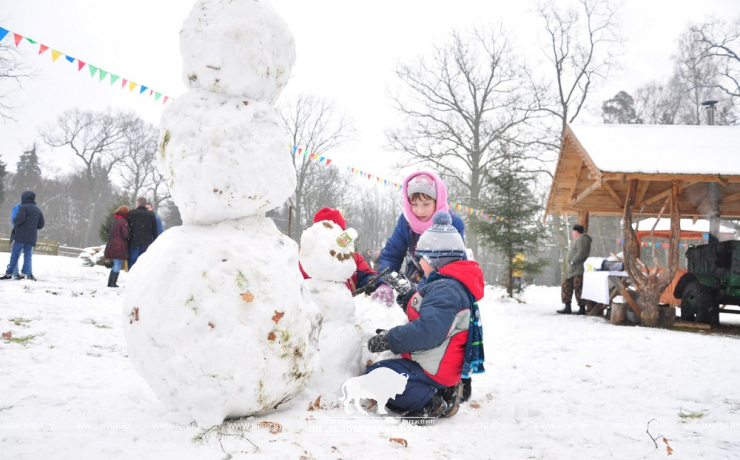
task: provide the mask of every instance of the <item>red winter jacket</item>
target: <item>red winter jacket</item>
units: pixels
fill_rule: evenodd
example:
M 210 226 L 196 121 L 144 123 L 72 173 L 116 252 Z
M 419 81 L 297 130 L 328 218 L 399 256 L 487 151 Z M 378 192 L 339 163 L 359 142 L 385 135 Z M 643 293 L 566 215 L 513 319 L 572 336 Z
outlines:
M 125 217 L 119 214 L 115 214 L 111 224 L 109 239 L 105 249 L 104 256 L 108 259 L 113 259 L 128 260 L 129 254 L 129 234 L 128 225 Z

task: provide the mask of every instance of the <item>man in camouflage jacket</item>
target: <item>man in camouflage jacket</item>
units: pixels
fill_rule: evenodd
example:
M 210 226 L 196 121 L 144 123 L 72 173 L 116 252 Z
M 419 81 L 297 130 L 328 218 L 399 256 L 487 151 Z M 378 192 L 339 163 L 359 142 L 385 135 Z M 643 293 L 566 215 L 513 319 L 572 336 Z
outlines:
M 567 256 L 567 267 L 566 278 L 561 287 L 561 299 L 565 306 L 562 310 L 557 310 L 557 313 L 566 314 L 572 314 L 571 302 L 574 291 L 579 308 L 578 315 L 585 315 L 585 303 L 581 298 L 583 283 L 584 263 L 589 256 L 590 250 L 591 240 L 590 236 L 586 234 L 583 226 L 579 225 L 574 225 L 572 232 L 573 242 Z

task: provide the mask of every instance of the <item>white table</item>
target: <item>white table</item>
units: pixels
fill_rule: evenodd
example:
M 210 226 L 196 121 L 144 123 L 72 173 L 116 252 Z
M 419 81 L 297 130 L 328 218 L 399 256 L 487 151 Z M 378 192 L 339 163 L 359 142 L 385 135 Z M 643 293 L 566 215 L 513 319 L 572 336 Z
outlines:
M 613 276 L 619 278 L 629 276 L 626 271 L 585 271 L 583 277 L 583 286 L 581 298 L 603 304 L 608 305 L 613 297 L 610 292 L 609 276 Z

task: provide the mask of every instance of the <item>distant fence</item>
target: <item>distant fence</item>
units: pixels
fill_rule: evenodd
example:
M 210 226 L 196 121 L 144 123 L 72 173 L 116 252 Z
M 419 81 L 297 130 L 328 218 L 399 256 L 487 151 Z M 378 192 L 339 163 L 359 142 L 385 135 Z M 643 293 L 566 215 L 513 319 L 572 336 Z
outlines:
M 78 257 L 83 250 L 83 248 L 70 247 L 65 245 L 60 245 L 58 241 L 47 239 L 38 239 L 37 243 L 34 249 L 34 253 L 37 254 L 73 257 Z M 0 235 L 0 252 L 10 252 L 11 247 L 9 237 L 8 235 Z

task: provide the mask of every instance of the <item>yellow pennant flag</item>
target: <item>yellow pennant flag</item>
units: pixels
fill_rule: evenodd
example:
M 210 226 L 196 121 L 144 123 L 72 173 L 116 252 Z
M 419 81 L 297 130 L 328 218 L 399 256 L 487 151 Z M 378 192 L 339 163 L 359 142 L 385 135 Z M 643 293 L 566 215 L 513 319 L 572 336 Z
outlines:
M 129 87 L 130 91 L 132 91 L 138 86 L 137 84 L 133 82 L 129 82 Z
M 60 57 L 62 53 L 53 49 L 52 50 L 52 62 L 54 62 Z

